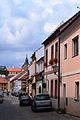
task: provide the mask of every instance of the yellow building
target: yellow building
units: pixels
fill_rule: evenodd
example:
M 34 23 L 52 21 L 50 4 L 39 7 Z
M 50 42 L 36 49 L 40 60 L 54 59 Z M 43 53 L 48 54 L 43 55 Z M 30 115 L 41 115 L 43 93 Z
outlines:
M 1 77 L 0 75 L 0 90 L 3 90 L 4 91 L 8 89 L 8 81 L 4 78 L 6 77 Z

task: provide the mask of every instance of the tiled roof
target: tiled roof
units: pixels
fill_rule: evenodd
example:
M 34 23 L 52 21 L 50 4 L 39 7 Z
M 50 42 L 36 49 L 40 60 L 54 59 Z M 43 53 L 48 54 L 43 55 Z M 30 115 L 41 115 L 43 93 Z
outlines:
M 6 69 L 10 72 L 21 72 L 22 70 L 22 68 L 8 68 Z
M 5 78 L 0 76 L 0 83 L 8 83 L 8 82 Z

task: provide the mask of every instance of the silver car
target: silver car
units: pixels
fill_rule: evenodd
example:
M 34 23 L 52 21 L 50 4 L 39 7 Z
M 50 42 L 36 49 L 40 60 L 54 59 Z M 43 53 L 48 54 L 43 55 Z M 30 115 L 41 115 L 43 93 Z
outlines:
M 32 103 L 31 107 L 32 111 L 37 112 L 35 111 L 44 110 L 52 110 L 52 102 L 50 97 L 49 94 L 42 93 L 38 93 L 40 94 L 35 95 L 32 101 Z

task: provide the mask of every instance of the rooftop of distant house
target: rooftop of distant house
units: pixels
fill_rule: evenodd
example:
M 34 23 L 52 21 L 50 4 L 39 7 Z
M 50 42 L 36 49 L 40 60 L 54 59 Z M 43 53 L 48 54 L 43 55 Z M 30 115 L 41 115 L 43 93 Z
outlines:
M 10 72 L 21 72 L 22 70 L 22 68 L 8 68 L 6 69 Z
M 0 84 L 3 83 L 8 83 L 8 82 L 5 78 L 5 77 L 0 76 Z

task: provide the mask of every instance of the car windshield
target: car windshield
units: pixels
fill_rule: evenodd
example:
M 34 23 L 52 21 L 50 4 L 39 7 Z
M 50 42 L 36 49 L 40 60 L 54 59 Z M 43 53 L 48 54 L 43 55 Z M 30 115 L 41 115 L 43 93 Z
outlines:
M 29 99 L 29 96 L 27 95 L 23 95 L 22 94 L 21 99 Z
M 50 98 L 48 94 L 43 94 L 45 95 L 40 94 L 42 95 L 37 95 L 36 98 L 37 102 L 39 100 L 49 100 Z

